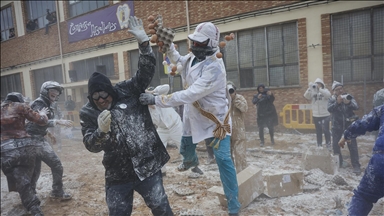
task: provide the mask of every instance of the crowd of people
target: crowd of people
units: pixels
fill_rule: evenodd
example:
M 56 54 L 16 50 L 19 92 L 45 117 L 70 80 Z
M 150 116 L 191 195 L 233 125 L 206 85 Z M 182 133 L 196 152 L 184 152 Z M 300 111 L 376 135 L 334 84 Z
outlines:
M 84 146 L 87 150 L 94 153 L 104 151 L 103 162 L 105 170 L 105 192 L 109 215 L 128 215 L 132 214 L 134 190 L 139 193 L 154 215 L 174 215 L 163 185 L 163 178 L 166 172 L 165 164 L 171 159 L 166 149 L 168 142 L 175 142 L 183 161 L 176 167 L 179 172 L 190 170 L 200 175 L 204 174 L 199 167 L 200 162 L 196 152 L 196 147 L 199 142 L 206 142 L 208 157 L 208 162 L 217 164 L 227 203 L 229 215 L 239 215 L 241 204 L 238 197 L 237 174 L 247 167 L 246 155 L 244 114 L 249 110 L 245 97 L 237 93 L 235 84 L 227 79 L 223 60 L 215 55 L 220 52 L 219 45 L 220 32 L 216 25 L 209 22 L 200 23 L 188 38 L 191 42 L 191 53 L 183 56 L 175 48 L 173 42 L 165 50 L 165 54 L 174 65 L 181 65 L 181 74 L 185 90 L 169 93 L 169 85 L 163 85 L 148 89 L 155 72 L 156 61 L 141 19 L 130 17 L 128 31 L 137 39 L 139 51 L 138 70 L 132 78 L 113 85 L 108 77 L 101 73 L 95 71 L 88 80 L 88 101 L 81 109 L 79 113 Z M 20 195 L 23 206 L 34 215 L 43 215 L 36 192 L 36 184 L 39 177 L 42 161 L 51 168 L 53 179 L 51 197 L 55 199 L 68 200 L 73 197 L 63 190 L 63 167 L 59 158 L 48 141 L 47 136 L 51 143 L 58 143 L 61 151 L 60 126 L 73 127 L 73 119 L 64 120 L 57 102 L 64 89 L 60 84 L 54 81 L 46 81 L 41 87 L 40 96 L 28 105 L 20 93 L 9 93 L 1 105 L 1 161 L 2 169 L 7 178 L 10 191 L 17 191 Z M 377 102 L 384 99 L 383 94 L 376 95 L 374 100 L 375 108 L 359 121 L 354 112 L 359 108 L 353 96 L 344 92 L 343 84 L 336 81 L 332 84 L 332 95 L 321 79 L 317 78 L 314 83 L 310 83 L 304 97 L 311 102 L 313 121 L 316 129 L 317 147 L 322 147 L 324 132 L 326 148 L 339 156 L 340 167 L 345 166 L 340 149 L 347 141 L 354 173 L 361 174 L 356 137 L 368 131 L 380 130 L 373 150 L 374 154 L 359 186 L 354 193 L 349 211 L 351 215 L 367 215 L 375 202 L 384 195 L 383 188 L 384 139 L 383 124 L 383 103 Z M 274 105 L 275 94 L 263 84 L 259 84 L 252 101 L 257 108 L 257 121 L 261 147 L 265 146 L 264 129 L 268 128 L 271 146 L 275 144 L 274 127 L 278 125 L 277 111 Z M 65 104 L 66 111 L 73 111 L 75 104 L 69 95 Z M 172 107 L 184 106 L 182 118 Z M 329 122 L 333 125 L 330 134 Z

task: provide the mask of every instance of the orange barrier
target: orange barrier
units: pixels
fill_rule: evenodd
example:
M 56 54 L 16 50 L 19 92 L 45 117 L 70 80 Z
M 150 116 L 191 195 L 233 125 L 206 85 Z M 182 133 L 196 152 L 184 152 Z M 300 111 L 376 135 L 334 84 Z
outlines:
M 283 108 L 282 112 L 280 112 L 280 116 L 281 116 L 283 120 L 282 124 L 287 128 L 300 129 L 315 129 L 315 124 L 314 126 L 312 115 L 311 104 L 286 104 Z

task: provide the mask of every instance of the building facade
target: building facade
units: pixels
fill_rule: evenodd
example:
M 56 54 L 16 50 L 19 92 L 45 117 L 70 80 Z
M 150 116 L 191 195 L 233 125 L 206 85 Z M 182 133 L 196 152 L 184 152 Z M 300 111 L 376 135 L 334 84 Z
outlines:
M 280 112 L 285 104 L 303 104 L 308 103 L 303 96 L 309 82 L 321 77 L 330 91 L 333 80 L 343 82 L 346 91 L 354 96 L 360 106 L 359 117 L 368 112 L 372 107 L 373 94 L 383 87 L 384 59 L 384 4 L 380 1 L 113 1 L 109 0 L 101 1 L 1 1 L 1 98 L 11 91 L 17 91 L 32 99 L 38 97 L 41 84 L 49 80 L 59 81 L 66 88 L 65 96 L 70 95 L 77 105 L 77 110 L 87 102 L 87 80 L 92 72 L 97 71 L 104 73 L 115 83 L 132 77 L 137 69 L 138 52 L 137 43 L 127 31 L 126 22 L 130 14 L 142 19 L 148 32 L 148 15 L 159 14 L 163 16 L 164 26 L 173 28 L 177 34 L 174 40 L 182 54 L 187 54 L 189 48 L 187 37 L 200 22 L 211 21 L 219 27 L 223 41 L 226 34 L 235 33 L 235 39 L 229 42 L 221 50 L 227 71 L 227 79 L 235 83 L 239 92 L 247 99 L 249 106 L 246 126 L 251 131 L 256 124 L 256 107 L 251 104 L 258 84 L 263 83 L 274 92 L 276 109 Z M 173 92 L 182 89 L 180 77 L 169 78 L 163 65 L 164 55 L 158 51 L 157 46 L 153 45 L 157 59 L 157 70 L 151 86 L 172 82 Z M 59 103 L 62 105 L 66 97 L 62 96 Z M 57 17 L 53 21 L 50 16 Z

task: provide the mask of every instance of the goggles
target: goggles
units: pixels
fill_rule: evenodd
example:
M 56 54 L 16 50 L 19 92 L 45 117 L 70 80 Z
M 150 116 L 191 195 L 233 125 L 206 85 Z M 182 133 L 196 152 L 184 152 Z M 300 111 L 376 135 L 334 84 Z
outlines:
M 48 89 L 48 92 L 51 93 L 58 95 L 60 95 L 60 92 L 56 89 Z
M 198 47 L 204 47 L 208 45 L 209 39 L 203 42 L 200 42 L 191 40 L 191 41 L 193 45 L 193 46 Z
M 99 101 L 100 97 L 105 100 L 109 95 L 108 93 L 104 91 L 99 91 L 101 92 L 96 92 L 92 94 L 92 99 L 97 101 L 98 99 Z

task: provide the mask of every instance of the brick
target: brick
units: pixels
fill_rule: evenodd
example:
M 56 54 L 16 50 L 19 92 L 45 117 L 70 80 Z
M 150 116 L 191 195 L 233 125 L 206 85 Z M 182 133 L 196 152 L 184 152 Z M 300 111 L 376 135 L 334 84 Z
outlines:
M 317 149 L 313 151 L 309 151 L 305 153 L 303 163 L 303 167 L 305 170 L 309 170 L 318 168 L 322 170 L 325 173 L 330 174 L 332 175 L 337 173 L 338 172 L 339 164 L 339 159 L 338 155 L 335 156 L 329 153 L 327 149 Z
M 244 208 L 250 204 L 254 199 L 261 195 L 264 191 L 264 185 L 263 181 L 262 170 L 259 168 L 251 165 L 239 173 L 237 174 L 237 178 L 239 187 L 239 191 L 238 198 L 242 208 Z M 227 201 L 222 187 L 215 186 L 207 190 L 210 192 L 212 192 L 217 195 L 222 206 L 227 206 Z
M 286 173 L 271 175 L 266 175 L 265 178 L 266 186 L 265 191 L 264 193 L 268 196 L 273 198 L 274 197 L 282 197 L 297 194 L 303 192 L 303 182 L 304 176 L 302 172 L 293 172 L 291 173 Z

